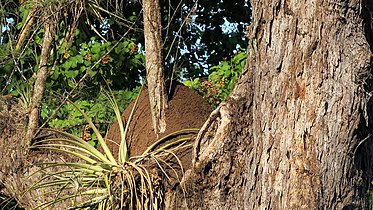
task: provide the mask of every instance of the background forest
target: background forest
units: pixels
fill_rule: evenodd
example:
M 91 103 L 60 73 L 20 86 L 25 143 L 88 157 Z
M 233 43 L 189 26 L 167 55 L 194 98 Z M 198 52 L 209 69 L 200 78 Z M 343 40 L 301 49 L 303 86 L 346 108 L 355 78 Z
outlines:
M 108 87 L 112 89 L 121 111 L 135 98 L 140 87 L 145 81 L 145 60 L 142 18 L 142 7 L 140 1 L 124 1 L 119 4 L 109 1 L 82 1 L 83 7 L 75 3 L 75 8 L 70 1 L 62 2 L 48 0 L 40 1 L 36 7 L 29 1 L 1 1 L 0 10 L 1 25 L 0 54 L 0 73 L 1 95 L 18 98 L 26 108 L 31 102 L 31 91 L 40 60 L 44 29 L 42 16 L 49 15 L 50 6 L 53 5 L 58 18 L 57 30 L 48 66 L 50 70 L 47 80 L 40 113 L 43 126 L 62 129 L 77 133 L 81 131 L 84 120 L 81 114 L 65 101 L 66 97 L 73 101 L 103 128 L 112 123 L 114 114 L 107 106 L 101 90 Z M 244 65 L 246 54 L 245 28 L 250 22 L 250 8 L 247 1 L 201 1 L 178 0 L 174 1 L 161 1 L 162 23 L 163 27 L 164 61 L 167 80 L 178 80 L 202 94 L 211 105 L 215 106 L 227 97 Z

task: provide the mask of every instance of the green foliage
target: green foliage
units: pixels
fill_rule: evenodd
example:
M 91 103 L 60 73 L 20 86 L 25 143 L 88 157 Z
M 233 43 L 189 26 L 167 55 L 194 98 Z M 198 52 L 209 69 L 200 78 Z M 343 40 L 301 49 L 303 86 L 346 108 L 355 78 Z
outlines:
M 62 100 L 66 92 L 74 91 L 74 87 L 78 87 L 74 97 L 77 106 L 88 114 L 101 129 L 105 129 L 110 125 L 113 120 L 113 111 L 106 106 L 107 102 L 100 90 L 107 83 L 114 89 L 113 93 L 117 101 L 120 101 L 120 111 L 123 111 L 126 106 L 133 100 L 138 91 L 139 80 L 135 78 L 139 78 L 137 69 L 141 69 L 144 61 L 144 55 L 140 54 L 136 51 L 137 46 L 132 39 L 125 39 L 116 45 L 111 42 L 102 42 L 93 37 L 87 42 L 80 43 L 79 48 L 65 45 L 57 52 L 62 61 L 60 65 L 56 66 L 52 76 L 48 78 L 46 86 L 50 92 L 46 97 L 42 107 L 41 116 L 44 120 L 48 119 L 59 104 L 60 100 L 56 100 L 55 94 L 60 95 Z M 80 113 L 70 104 L 62 106 L 56 113 L 56 117 L 47 124 L 51 127 L 63 129 L 75 134 L 81 133 L 84 120 Z M 79 80 L 88 74 L 88 78 L 83 83 Z
M 49 127 L 64 130 L 75 135 L 82 134 L 83 129 L 86 121 L 83 116 L 81 112 L 75 108 L 75 106 L 84 111 L 101 130 L 106 130 L 112 123 L 115 119 L 114 110 L 107 104 L 109 104 L 105 93 L 101 91 L 96 98 L 89 100 L 82 100 L 80 99 L 75 102 L 74 105 L 70 103 L 63 106 L 56 112 L 56 116 L 52 120 L 48 122 Z M 137 94 L 138 94 L 139 88 L 137 88 L 132 91 L 126 90 L 113 91 L 112 93 L 115 100 L 121 102 L 118 108 L 122 113 L 129 103 L 134 100 Z M 56 105 L 51 107 L 52 102 L 53 101 L 49 100 L 43 103 L 41 111 L 41 118 L 46 121 L 51 115 L 53 110 L 56 109 Z M 91 139 L 95 141 L 96 139 L 94 134 Z
M 232 59 L 226 61 L 222 61 L 216 66 L 210 68 L 211 73 L 206 81 L 202 81 L 198 78 L 191 80 L 187 80 L 183 83 L 196 91 L 206 99 L 212 106 L 216 107 L 220 103 L 225 100 L 233 89 L 240 75 L 242 70 L 245 66 L 246 62 L 246 52 L 242 52 L 237 53 Z
M 16 25 L 18 26 L 16 26 L 19 31 L 22 28 L 26 22 L 26 20 L 31 8 L 31 3 L 30 5 L 31 1 L 30 3 L 23 4 L 18 8 L 20 8 L 19 11 L 19 15 L 21 19 L 21 21 Z
M 48 81 L 48 85 L 59 92 L 73 89 L 79 81 L 77 78 L 80 78 L 87 73 L 89 73 L 89 78 L 84 82 L 87 87 L 87 94 L 92 94 L 96 93 L 98 87 L 105 85 L 105 80 L 116 89 L 119 87 L 135 88 L 139 83 L 138 69 L 143 69 L 144 55 L 138 53 L 136 44 L 134 39 L 125 39 L 120 42 L 102 42 L 94 37 L 92 37 L 88 42 L 76 43 L 80 46 L 70 46 L 66 43 L 59 49 L 58 54 L 61 61 L 61 64 L 55 67 L 53 74 Z
M 107 52 L 108 48 L 118 42 L 125 31 L 127 39 L 108 56 L 109 63 L 100 63 L 90 74 L 89 80 L 83 82 L 91 84 L 100 84 L 100 76 L 113 83 L 112 90 L 118 90 L 123 87 L 131 89 L 139 85 L 139 78 L 144 76 L 143 55 L 133 45 L 144 46 L 141 5 L 138 1 L 117 2 L 111 1 L 88 1 L 81 18 L 75 17 L 68 8 L 73 1 L 41 1 L 42 4 L 66 5 L 61 10 L 55 42 L 55 47 L 50 64 L 53 74 L 48 80 L 47 89 L 51 88 L 61 94 L 65 91 L 69 91 L 90 65 L 92 65 Z M 185 72 L 185 76 L 192 79 L 203 76 L 206 68 L 215 65 L 225 57 L 233 53 L 237 46 L 245 48 L 244 27 L 250 23 L 250 6 L 247 0 L 232 1 L 222 0 L 199 1 L 197 5 L 193 0 L 182 1 L 173 0 L 169 1 L 161 1 L 162 11 L 163 37 L 166 75 L 170 78 L 175 78 L 179 71 Z M 4 16 L 2 24 L 10 27 L 9 31 L 1 32 L 0 60 L 0 81 L 4 96 L 13 90 L 10 81 L 21 80 L 25 82 L 32 78 L 37 69 L 38 59 L 40 55 L 40 44 L 43 38 L 42 22 L 38 19 L 30 31 L 26 46 L 22 47 L 19 52 L 15 52 L 10 48 L 15 42 L 14 38 L 18 37 L 19 31 L 25 23 L 32 4 L 24 3 L 20 6 L 18 1 L 6 0 L 0 11 Z M 69 30 L 76 19 L 78 23 L 78 28 L 72 42 L 66 43 Z M 37 10 L 37 17 L 42 17 L 44 7 Z M 6 23 L 5 18 L 12 18 L 13 24 Z M 87 88 L 94 94 L 97 90 Z M 4 51 L 5 57 L 1 56 Z
M 114 89 L 113 93 L 117 101 L 121 101 L 119 107 L 121 112 L 133 100 L 138 91 L 138 87 L 140 83 L 140 78 L 139 69 L 143 69 L 144 55 L 139 53 L 137 44 L 134 39 L 123 39 L 119 41 L 109 42 L 103 42 L 92 36 L 87 42 L 79 42 L 67 43 L 62 41 L 55 56 L 55 61 L 50 75 L 47 79 L 46 86 L 46 90 L 41 108 L 41 118 L 44 122 L 49 118 L 48 126 L 55 128 L 62 129 L 75 134 L 81 133 L 83 129 L 83 118 L 79 112 L 77 112 L 71 104 L 67 104 L 56 110 L 63 100 L 66 97 L 70 94 L 77 105 L 83 110 L 104 130 L 111 124 L 114 119 L 112 109 L 107 108 L 105 98 L 101 93 L 100 89 L 107 84 Z M 30 84 L 32 84 L 34 79 L 34 72 L 37 71 L 37 58 L 31 48 L 26 48 L 20 60 L 22 64 L 28 61 L 34 65 L 24 69 L 18 74 L 5 74 L 12 70 L 13 64 L 10 59 L 6 65 L 0 67 L 0 72 L 4 71 L 4 82 L 9 81 L 15 81 L 4 85 L 3 94 L 12 94 L 26 102 L 31 99 L 30 90 Z M 42 41 L 43 35 L 42 28 L 34 36 L 35 41 L 34 44 Z M 55 110 L 57 111 L 56 116 L 52 116 Z M 28 95 L 22 95 L 23 92 L 28 93 Z M 80 79 L 89 76 L 83 81 Z M 28 90 L 22 92 L 18 90 Z M 63 26 L 59 29 L 63 30 Z M 4 47 L 8 45 L 0 45 Z M 79 35 L 77 40 L 80 40 Z

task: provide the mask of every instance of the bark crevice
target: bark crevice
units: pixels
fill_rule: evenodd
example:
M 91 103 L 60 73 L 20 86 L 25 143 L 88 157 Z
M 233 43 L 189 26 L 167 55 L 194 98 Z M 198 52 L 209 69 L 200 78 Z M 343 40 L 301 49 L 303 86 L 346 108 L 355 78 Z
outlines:
M 239 97 L 235 99 L 231 97 L 217 108 L 212 115 L 213 121 L 205 124 L 196 141 L 194 165 L 193 169 L 186 172 L 182 186 L 185 185 L 186 193 L 185 202 L 188 209 L 206 208 L 213 209 L 226 209 L 239 208 L 239 206 L 244 206 L 244 197 L 243 187 L 246 183 L 245 175 L 247 157 L 251 152 L 252 148 L 250 140 L 250 124 L 251 103 L 248 102 L 247 98 Z M 239 201 L 238 205 L 231 206 L 233 201 Z M 232 134 L 228 136 L 222 135 L 228 133 Z M 210 138 L 213 134 L 215 138 Z

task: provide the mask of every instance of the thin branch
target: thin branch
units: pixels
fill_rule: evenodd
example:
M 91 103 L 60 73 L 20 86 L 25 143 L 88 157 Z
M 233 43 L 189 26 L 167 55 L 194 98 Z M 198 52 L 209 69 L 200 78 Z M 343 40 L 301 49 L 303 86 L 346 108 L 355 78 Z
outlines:
M 171 51 L 172 48 L 175 43 L 177 38 L 178 38 L 181 31 L 183 27 L 188 21 L 187 21 L 191 15 L 193 11 L 194 10 L 191 10 L 184 19 L 175 36 L 174 37 L 174 38 L 171 44 L 168 52 L 165 58 L 166 61 L 170 55 Z M 196 1 L 192 8 L 196 7 L 198 2 L 199 1 Z
M 35 19 L 35 14 L 37 10 L 36 4 L 34 1 L 32 7 L 30 10 L 28 15 L 26 19 L 26 21 L 22 28 L 20 35 L 15 48 L 17 50 L 21 47 L 24 41 L 29 33 L 31 28 L 34 23 Z
M 48 75 L 48 61 L 50 57 L 51 46 L 54 39 L 55 34 L 55 30 L 57 23 L 54 19 L 49 19 L 49 21 L 46 21 L 44 25 L 44 39 L 42 45 L 42 50 L 41 54 L 40 59 L 39 69 L 36 75 L 35 80 L 31 104 L 31 110 L 29 115 L 29 119 L 28 128 L 25 139 L 23 140 L 22 145 L 24 148 L 24 153 L 27 154 L 30 145 L 34 135 L 34 130 L 38 127 L 39 113 L 39 106 L 44 92 L 46 80 Z

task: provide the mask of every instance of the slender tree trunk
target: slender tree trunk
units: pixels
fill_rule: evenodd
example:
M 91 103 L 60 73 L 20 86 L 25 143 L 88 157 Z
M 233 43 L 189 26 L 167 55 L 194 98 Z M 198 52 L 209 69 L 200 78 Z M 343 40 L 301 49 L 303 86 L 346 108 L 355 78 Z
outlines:
M 163 48 L 162 44 L 161 33 L 162 28 L 161 24 L 160 13 L 160 9 L 158 0 L 143 0 L 144 24 L 145 47 L 146 53 L 146 66 L 148 86 L 150 103 L 154 132 L 157 134 L 162 133 L 166 130 L 165 111 L 167 107 L 167 94 L 165 85 L 164 70 L 162 52 Z
M 372 169 L 372 110 L 372 46 L 371 13 L 365 4 L 360 1 L 333 0 L 307 1 L 252 0 L 253 15 L 248 64 L 230 98 L 216 109 L 202 129 L 196 141 L 192 169 L 187 172 L 182 183 L 185 190 L 185 195 L 180 191 L 173 203 L 178 208 L 201 209 L 368 209 L 369 201 L 369 185 Z
M 36 3 L 33 3 L 33 7 L 30 10 L 25 22 L 24 26 L 23 26 L 20 34 L 16 44 L 16 50 L 18 50 L 23 44 L 25 40 L 30 32 L 35 20 L 36 7 Z
M 39 68 L 35 78 L 35 81 L 33 89 L 31 109 L 30 111 L 29 118 L 28 129 L 25 140 L 22 145 L 25 147 L 25 152 L 27 152 L 30 144 L 34 134 L 34 132 L 38 125 L 39 115 L 39 108 L 44 91 L 45 87 L 45 83 L 48 75 L 48 61 L 50 57 L 51 48 L 55 33 L 56 27 L 56 23 L 52 19 L 44 20 L 44 39 L 42 45 L 42 50 L 40 59 Z

